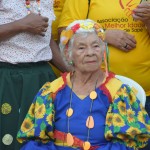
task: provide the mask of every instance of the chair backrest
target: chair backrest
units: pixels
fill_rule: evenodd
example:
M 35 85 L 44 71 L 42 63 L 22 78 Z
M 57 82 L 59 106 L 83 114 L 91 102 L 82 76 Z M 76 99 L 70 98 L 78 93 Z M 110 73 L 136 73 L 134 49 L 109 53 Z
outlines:
M 144 107 L 145 107 L 146 97 L 145 91 L 144 90 L 138 83 L 131 79 L 127 77 L 119 75 L 115 75 L 116 78 L 120 80 L 124 83 L 128 85 L 132 88 L 135 88 L 137 91 L 137 96 L 136 94 L 137 97 L 141 102 L 143 106 Z

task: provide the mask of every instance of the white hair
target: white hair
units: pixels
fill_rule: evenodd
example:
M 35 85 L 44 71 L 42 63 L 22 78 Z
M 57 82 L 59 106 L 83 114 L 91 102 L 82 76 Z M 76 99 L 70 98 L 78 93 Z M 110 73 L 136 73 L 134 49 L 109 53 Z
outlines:
M 67 49 L 68 49 L 67 51 L 70 58 L 72 57 L 72 48 L 74 40 L 75 35 L 79 34 L 87 36 L 87 33 L 93 33 L 97 34 L 95 28 L 89 28 L 87 29 L 79 27 L 81 28 L 77 29 L 75 33 L 68 42 L 68 46 Z M 82 23 L 86 26 L 87 24 L 87 27 L 89 23 L 97 23 L 92 20 L 88 19 L 85 20 L 77 20 L 68 25 L 68 28 L 67 26 L 66 30 L 70 30 L 74 25 L 78 24 L 82 24 Z M 65 53 L 66 45 L 63 44 L 60 38 L 59 48 L 60 47 L 61 54 L 65 63 L 67 66 L 69 65 L 67 60 L 65 56 Z M 104 49 L 105 45 L 104 47 L 105 43 L 101 40 L 103 39 L 98 38 L 100 39 L 100 44 L 102 47 L 102 51 L 104 51 L 105 47 Z

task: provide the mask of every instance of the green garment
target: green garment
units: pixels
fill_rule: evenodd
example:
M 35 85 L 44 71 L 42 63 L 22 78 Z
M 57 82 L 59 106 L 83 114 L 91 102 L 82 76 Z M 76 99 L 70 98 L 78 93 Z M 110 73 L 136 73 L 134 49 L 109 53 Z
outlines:
M 15 65 L 4 63 L 0 63 L 0 116 L 0 149 L 3 150 L 19 150 L 20 146 L 16 139 L 16 135 L 19 129 L 32 102 L 36 94 L 45 82 L 49 81 L 53 81 L 56 77 L 52 70 L 50 65 L 46 62 L 38 62 L 38 63 L 16 64 Z

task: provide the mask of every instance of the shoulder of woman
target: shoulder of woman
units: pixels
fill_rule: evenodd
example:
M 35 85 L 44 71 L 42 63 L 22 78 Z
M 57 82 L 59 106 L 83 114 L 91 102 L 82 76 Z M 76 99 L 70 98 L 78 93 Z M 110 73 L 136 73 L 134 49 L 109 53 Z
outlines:
M 71 75 L 69 73 L 65 73 L 63 74 L 62 75 L 62 76 L 58 78 L 51 82 L 48 82 L 43 85 L 41 89 L 43 92 L 47 91 L 46 94 L 52 93 L 56 93 L 55 94 L 59 91 L 61 90 L 66 86 L 67 82 L 66 80 L 67 76 Z
M 111 73 L 110 73 L 108 77 L 107 77 L 105 82 L 104 83 L 103 85 L 102 83 L 101 89 L 103 90 L 104 94 L 108 96 L 110 103 L 112 103 L 118 90 L 120 89 L 123 84 L 122 81 L 121 81 L 116 78 L 115 79 L 115 74 Z

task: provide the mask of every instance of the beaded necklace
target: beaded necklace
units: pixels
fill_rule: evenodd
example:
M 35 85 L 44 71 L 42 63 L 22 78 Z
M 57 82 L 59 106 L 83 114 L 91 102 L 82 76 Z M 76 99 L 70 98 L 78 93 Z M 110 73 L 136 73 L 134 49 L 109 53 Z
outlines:
M 25 4 L 29 15 L 31 13 L 31 9 L 30 0 L 25 0 Z M 36 0 L 37 6 L 37 10 L 39 15 L 41 15 L 40 1 L 41 0 Z
M 89 141 L 90 133 L 90 129 L 94 128 L 94 120 L 92 116 L 92 110 L 94 101 L 97 97 L 97 94 L 95 90 L 93 90 L 92 93 L 91 91 L 89 96 L 91 100 L 90 110 L 89 111 L 90 115 L 87 117 L 86 124 L 85 124 L 88 129 L 87 134 L 87 138 L 85 142 L 83 144 L 83 149 L 85 150 L 89 150 L 91 146 L 90 142 Z M 74 140 L 72 134 L 70 132 L 70 118 L 73 114 L 74 110 L 72 108 L 72 96 L 73 88 L 74 80 L 75 76 L 73 79 L 71 91 L 70 96 L 69 107 L 66 112 L 67 120 L 67 128 L 68 132 L 66 137 L 66 141 L 68 146 L 72 146 L 74 142 Z M 99 77 L 99 75 L 95 83 L 95 89 L 96 89 L 97 84 Z

